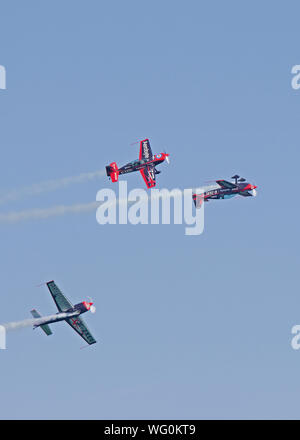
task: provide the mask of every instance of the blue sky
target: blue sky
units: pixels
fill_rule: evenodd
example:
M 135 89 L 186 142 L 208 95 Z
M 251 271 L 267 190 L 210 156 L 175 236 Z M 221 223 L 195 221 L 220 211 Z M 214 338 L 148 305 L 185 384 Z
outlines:
M 0 27 L 0 64 L 7 68 L 7 91 L 0 90 L 1 191 L 100 169 L 115 159 L 120 164 L 136 158 L 138 147 L 129 144 L 148 136 L 155 153 L 167 148 L 172 162 L 157 179 L 161 187 L 191 187 L 215 178 L 229 178 L 236 172 L 259 186 L 257 199 L 234 199 L 206 204 L 204 234 L 198 237 L 185 237 L 182 226 L 98 226 L 93 212 L 14 224 L 1 224 L 1 298 L 0 323 L 27 318 L 33 306 L 43 314 L 51 314 L 56 310 L 46 288 L 35 285 L 53 278 L 74 303 L 92 295 L 98 312 L 85 318 L 99 343 L 83 351 L 81 339 L 65 324 L 53 325 L 54 335 L 48 338 L 39 330 L 26 329 L 8 335 L 8 350 L 1 351 L 0 418 L 46 418 L 298 418 L 300 352 L 290 349 L 292 325 L 300 324 L 298 203 L 300 91 L 291 89 L 291 67 L 299 62 L 299 3 L 195 1 L 59 2 L 1 2 Z M 0 206 L 0 213 L 65 204 L 94 202 L 98 190 L 111 184 L 103 178 L 54 192 Z M 144 185 L 139 175 L 129 175 L 128 189 Z

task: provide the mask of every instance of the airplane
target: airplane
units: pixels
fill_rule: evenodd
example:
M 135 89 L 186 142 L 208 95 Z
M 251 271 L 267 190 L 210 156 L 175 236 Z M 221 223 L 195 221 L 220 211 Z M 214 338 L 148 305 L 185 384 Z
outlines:
M 33 322 L 33 329 L 40 327 L 46 334 L 48 336 L 52 334 L 49 324 L 61 321 L 65 321 L 90 345 L 97 342 L 92 335 L 80 315 L 88 311 L 95 313 L 96 309 L 92 302 L 88 302 L 84 301 L 73 306 L 71 302 L 66 298 L 57 286 L 54 281 L 51 281 L 46 284 L 59 311 L 57 314 L 42 317 L 34 308 L 31 312 L 32 316 L 36 318 Z
M 258 187 L 245 181 L 247 180 L 237 175 L 235 175 L 231 178 L 234 179 L 234 183 L 226 180 L 216 180 L 217 185 L 212 185 L 205 190 L 202 194 L 198 194 L 194 193 L 193 196 L 194 203 L 196 207 L 201 207 L 203 200 L 207 202 L 214 199 L 225 199 L 235 197 L 237 194 L 244 197 L 255 196 L 257 195 L 256 188 Z
M 107 175 L 113 182 L 117 182 L 119 175 L 125 174 L 137 171 L 140 171 L 148 189 L 152 188 L 156 186 L 156 175 L 161 173 L 155 167 L 160 164 L 166 160 L 169 164 L 169 154 L 165 153 L 161 153 L 156 155 L 153 155 L 150 145 L 149 139 L 145 139 L 140 142 L 140 148 L 139 159 L 131 162 L 120 168 L 118 168 L 116 162 L 112 162 L 109 166 L 106 166 L 106 171 Z

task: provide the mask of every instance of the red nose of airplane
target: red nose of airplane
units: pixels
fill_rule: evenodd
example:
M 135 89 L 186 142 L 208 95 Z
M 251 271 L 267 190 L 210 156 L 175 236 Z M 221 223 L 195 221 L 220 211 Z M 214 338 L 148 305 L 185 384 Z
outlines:
M 251 184 L 247 184 L 242 190 L 243 191 L 247 191 L 252 190 L 257 188 L 257 186 Z
M 88 302 L 84 301 L 83 303 L 87 310 L 91 310 L 90 309 L 93 304 L 93 302 Z

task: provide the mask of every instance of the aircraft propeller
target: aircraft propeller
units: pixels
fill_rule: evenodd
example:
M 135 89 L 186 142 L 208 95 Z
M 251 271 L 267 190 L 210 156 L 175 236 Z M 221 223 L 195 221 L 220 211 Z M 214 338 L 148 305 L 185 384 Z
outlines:
M 165 156 L 166 154 L 165 158 L 168 164 L 170 164 L 169 156 L 170 155 L 165 152 L 167 151 L 164 151 Z
M 94 314 L 96 312 L 96 308 L 94 304 L 91 305 L 90 308 L 90 312 Z M 91 297 L 88 297 L 89 301 L 92 303 L 93 303 L 93 300 Z

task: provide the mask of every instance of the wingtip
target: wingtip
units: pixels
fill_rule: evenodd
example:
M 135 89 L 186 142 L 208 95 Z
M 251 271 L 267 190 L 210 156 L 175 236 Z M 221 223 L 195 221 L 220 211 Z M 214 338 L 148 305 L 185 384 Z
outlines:
M 48 285 L 54 282 L 54 280 L 52 280 L 45 283 L 47 284 Z

